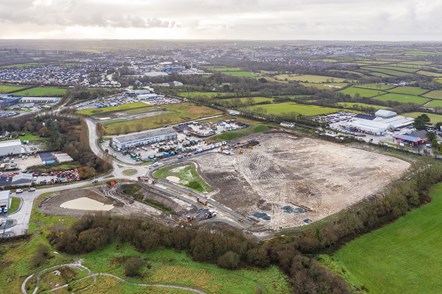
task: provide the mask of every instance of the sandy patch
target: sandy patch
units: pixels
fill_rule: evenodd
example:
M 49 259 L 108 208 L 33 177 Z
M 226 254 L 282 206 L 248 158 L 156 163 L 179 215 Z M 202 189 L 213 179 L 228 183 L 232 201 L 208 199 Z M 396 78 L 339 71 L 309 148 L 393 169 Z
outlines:
M 112 205 L 107 205 L 101 202 L 86 197 L 83 197 L 65 202 L 60 205 L 60 207 L 68 209 L 80 210 L 95 211 L 109 211 L 113 209 L 115 207 Z
M 178 183 L 180 182 L 180 178 L 179 178 L 175 176 L 167 176 L 166 178 L 167 180 L 172 182 L 174 183 Z

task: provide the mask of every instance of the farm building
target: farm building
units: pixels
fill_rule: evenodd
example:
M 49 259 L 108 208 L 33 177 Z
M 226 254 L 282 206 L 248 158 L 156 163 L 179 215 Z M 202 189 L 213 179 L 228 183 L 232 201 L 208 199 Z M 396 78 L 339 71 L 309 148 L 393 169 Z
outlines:
M 5 190 L 7 191 L 0 191 L 0 208 L 5 208 L 5 207 L 9 209 L 10 208 L 10 204 L 11 194 L 9 190 Z
M 20 140 L 10 140 L 6 141 L 0 142 L 0 156 L 7 156 L 20 154 L 22 153 L 21 142 Z
M 124 135 L 114 137 L 111 144 L 114 148 L 121 149 L 130 148 L 150 144 L 163 141 L 177 140 L 177 132 L 171 127 L 167 127 L 165 128 L 155 129 L 142 132 Z

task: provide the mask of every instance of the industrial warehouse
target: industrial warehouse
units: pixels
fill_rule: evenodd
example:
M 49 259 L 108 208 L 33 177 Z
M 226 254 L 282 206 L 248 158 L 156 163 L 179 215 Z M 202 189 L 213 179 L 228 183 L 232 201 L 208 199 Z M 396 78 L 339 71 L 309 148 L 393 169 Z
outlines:
M 155 129 L 142 132 L 124 135 L 113 137 L 111 145 L 112 147 L 118 149 L 122 149 L 135 147 L 165 141 L 176 140 L 178 135 L 176 131 L 171 127 L 167 127 L 165 128 Z
M 7 140 L 9 141 L 4 141 L 0 142 L 0 157 L 14 155 L 21 154 L 22 152 L 21 141 L 19 140 Z
M 387 131 L 392 131 L 406 127 L 410 126 L 414 123 L 414 119 L 398 115 L 396 112 L 387 110 L 378 110 L 374 115 L 358 114 L 346 119 L 330 125 L 331 129 L 339 129 L 347 131 L 356 132 L 362 132 L 368 134 L 377 136 L 381 136 L 385 135 Z

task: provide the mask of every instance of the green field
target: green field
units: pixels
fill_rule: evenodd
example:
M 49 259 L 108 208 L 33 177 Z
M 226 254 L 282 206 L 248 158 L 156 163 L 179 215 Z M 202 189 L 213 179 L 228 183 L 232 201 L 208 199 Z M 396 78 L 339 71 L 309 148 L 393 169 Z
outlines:
M 435 77 L 442 77 L 442 74 L 440 73 L 433 72 L 421 70 L 416 73 L 424 76 Z
M 237 77 L 256 77 L 261 76 L 258 74 L 253 72 L 245 71 L 223 71 L 220 73 L 227 75 Z
M 402 103 L 410 103 L 422 105 L 428 101 L 428 99 L 422 97 L 411 95 L 397 94 L 393 93 L 389 93 L 384 95 L 378 96 L 374 98 L 373 99 L 381 101 L 390 101 Z
M 265 132 L 269 130 L 270 130 L 268 126 L 263 124 L 259 124 L 255 125 L 250 125 L 249 127 L 239 130 L 233 131 L 229 131 L 215 136 L 211 138 L 212 140 L 217 141 L 229 141 L 234 140 L 253 134 Z
M 391 70 L 404 72 L 409 73 L 414 73 L 419 69 L 412 67 L 402 67 L 398 65 L 396 67 L 396 65 L 394 66 L 381 66 L 375 67 L 381 69 L 386 69 Z
M 265 97 L 249 97 L 247 98 L 238 98 L 220 99 L 216 99 L 217 102 L 224 102 L 231 103 L 236 101 L 240 101 L 242 103 L 247 103 L 250 101 L 251 103 L 250 99 L 253 99 L 253 104 L 264 102 L 272 102 L 273 100 L 273 98 Z
M 238 77 L 255 77 L 259 76 L 259 74 L 252 72 L 243 70 L 240 68 L 236 67 L 216 66 L 207 66 L 206 69 L 212 71 L 219 72 L 226 75 Z
M 182 91 L 178 93 L 178 96 L 186 98 L 199 98 L 210 99 L 212 98 L 234 96 L 234 93 L 222 92 L 201 92 L 193 91 L 189 92 L 185 91 Z
M 210 71 L 224 72 L 233 71 L 241 71 L 242 69 L 238 67 L 234 67 L 220 66 L 206 66 L 204 68 Z
M 389 90 L 388 92 L 403 94 L 412 95 L 421 95 L 427 92 L 428 92 L 428 90 L 417 87 L 404 86 L 400 86 Z
M 440 250 L 442 243 L 442 219 L 440 215 L 442 208 L 442 184 L 438 184 L 431 189 L 432 202 L 407 214 L 393 223 L 370 233 L 364 235 L 344 246 L 333 255 L 334 263 L 344 271 L 354 283 L 362 285 L 371 293 L 442 293 L 442 280 L 440 276 L 442 269 L 442 257 Z
M 382 68 L 376 67 L 364 67 L 363 69 L 367 70 L 371 72 L 375 72 L 383 74 L 390 76 L 404 76 L 412 74 L 410 73 L 389 69 Z
M 369 84 L 358 84 L 354 85 L 354 87 L 361 88 L 371 89 L 376 90 L 387 90 L 392 88 L 395 86 L 379 83 L 371 83 Z
M 430 122 L 433 123 L 442 122 L 442 115 L 435 114 L 431 113 L 425 113 L 429 118 L 430 118 Z M 412 112 L 410 113 L 406 113 L 402 114 L 403 116 L 416 118 L 417 117 L 423 114 L 425 114 L 421 112 Z
M 313 105 L 308 105 L 298 104 L 294 102 L 283 102 L 285 103 L 272 104 L 268 104 L 251 106 L 247 108 L 251 109 L 262 108 L 267 112 L 265 114 L 281 115 L 283 114 L 296 113 L 300 114 L 304 116 L 313 116 L 327 114 L 337 112 L 340 110 L 336 108 L 324 107 Z
M 361 97 L 368 97 L 368 98 L 380 95 L 385 94 L 385 92 L 378 90 L 370 89 L 360 88 L 353 86 L 344 89 L 340 91 L 341 93 L 349 95 L 353 97 L 355 97 L 357 93 Z
M 442 90 L 436 90 L 425 94 L 424 96 L 429 98 L 438 99 L 442 99 Z
M 145 130 L 157 128 L 168 125 L 171 125 L 210 116 L 221 115 L 223 112 L 204 106 L 198 106 L 188 102 L 184 103 L 166 105 L 162 105 L 161 109 L 167 112 L 156 116 L 132 120 L 128 121 L 128 120 L 121 119 L 103 122 L 103 125 L 107 135 L 123 134 L 140 130 Z
M 442 107 L 442 100 L 438 99 L 436 99 L 429 102 L 429 103 L 424 106 L 431 107 Z
M 27 87 L 28 86 L 12 85 L 4 84 L 0 84 L 0 93 L 9 93 L 21 90 Z
M 199 192 L 209 192 L 213 190 L 208 183 L 198 174 L 197 170 L 193 164 L 182 166 L 167 166 L 160 168 L 153 173 L 154 177 L 161 179 L 166 179 L 171 176 L 179 178 L 179 184 L 188 188 L 190 188 Z
M 15 94 L 13 95 L 22 96 L 45 96 L 52 97 L 52 96 L 56 97 L 63 96 L 67 93 L 67 89 L 63 88 L 51 87 L 36 87 L 34 88 L 33 88 L 13 93 Z
M 381 106 L 369 104 L 364 103 L 346 102 L 339 102 L 336 104 L 345 108 L 353 108 L 358 107 L 363 108 L 367 108 L 369 107 L 374 108 L 378 110 L 379 109 L 384 109 L 388 107 L 384 106 Z
M 346 80 L 342 78 L 328 76 L 314 75 L 303 75 L 281 74 L 274 77 L 276 80 L 285 81 L 285 80 L 290 81 L 297 81 L 311 83 L 342 83 Z
M 152 106 L 142 102 L 136 102 L 134 103 L 122 104 L 122 105 L 103 108 L 94 108 L 77 111 L 77 113 L 84 115 L 92 115 L 111 112 L 115 112 L 142 108 L 152 108 Z
M 306 87 L 314 87 L 320 89 L 328 90 L 333 89 L 341 89 L 347 86 L 349 84 L 345 83 L 312 83 L 300 82 L 300 84 Z

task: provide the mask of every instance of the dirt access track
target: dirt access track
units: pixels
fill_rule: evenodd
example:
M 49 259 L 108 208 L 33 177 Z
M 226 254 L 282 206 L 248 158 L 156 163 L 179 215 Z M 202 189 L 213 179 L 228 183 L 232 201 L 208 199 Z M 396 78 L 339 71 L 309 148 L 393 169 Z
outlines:
M 214 187 L 220 191 L 210 197 L 248 217 L 257 212 L 264 213 L 270 216 L 270 220 L 260 219 L 260 223 L 272 229 L 302 225 L 307 218 L 315 221 L 335 213 L 381 190 L 392 181 L 400 177 L 408 168 L 410 164 L 399 159 L 320 140 L 308 138 L 299 138 L 286 134 L 267 134 L 259 137 L 260 144 L 252 149 L 243 149 L 244 153 L 240 155 L 238 149 L 230 156 L 219 153 L 209 153 L 194 159 L 198 164 L 203 177 Z

